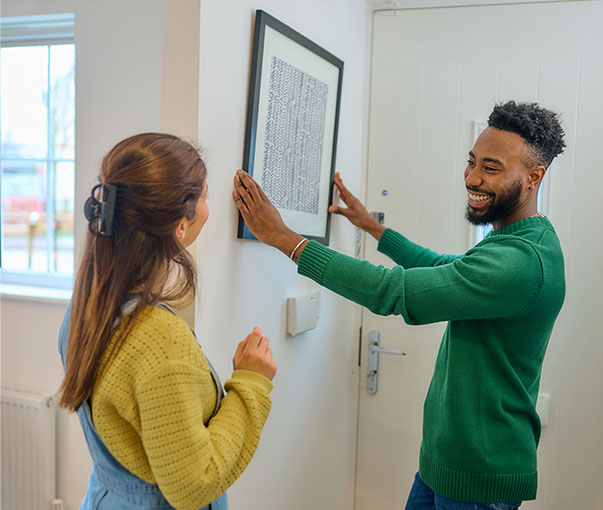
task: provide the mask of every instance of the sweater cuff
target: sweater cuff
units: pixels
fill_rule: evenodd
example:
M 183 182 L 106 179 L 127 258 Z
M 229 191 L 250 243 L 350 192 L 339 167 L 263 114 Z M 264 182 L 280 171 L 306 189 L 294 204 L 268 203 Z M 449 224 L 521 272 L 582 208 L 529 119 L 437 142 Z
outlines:
M 267 393 L 270 393 L 274 387 L 272 382 L 266 377 L 256 372 L 245 370 L 240 369 L 233 372 L 231 379 L 234 380 L 243 381 L 249 383 L 262 387 Z
M 406 242 L 406 238 L 397 232 L 389 228 L 387 228 L 383 233 L 379 240 L 378 247 L 378 251 L 382 253 L 391 258 L 395 258 L 395 257 L 403 248 Z
M 311 240 L 304 248 L 298 261 L 298 274 L 311 278 L 319 284 L 322 284 L 322 280 L 325 269 L 329 262 L 337 253 L 333 250 L 324 246 L 316 241 Z

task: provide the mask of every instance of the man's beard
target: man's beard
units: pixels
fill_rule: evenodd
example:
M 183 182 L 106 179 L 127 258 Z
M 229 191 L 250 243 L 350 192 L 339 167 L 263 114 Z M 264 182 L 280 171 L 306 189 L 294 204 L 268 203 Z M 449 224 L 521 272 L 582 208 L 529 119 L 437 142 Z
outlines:
M 497 199 L 496 195 L 492 203 L 483 214 L 475 215 L 471 207 L 467 205 L 465 217 L 471 223 L 475 225 L 482 225 L 494 223 L 509 216 L 517 206 L 519 202 L 523 188 L 522 179 L 518 179 L 504 194 L 500 194 Z

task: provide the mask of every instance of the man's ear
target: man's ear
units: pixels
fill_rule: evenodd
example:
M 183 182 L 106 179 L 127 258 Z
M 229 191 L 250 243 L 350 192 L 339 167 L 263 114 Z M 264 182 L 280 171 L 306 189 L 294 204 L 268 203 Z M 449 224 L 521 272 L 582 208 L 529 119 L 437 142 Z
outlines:
M 529 170 L 528 179 L 528 189 L 537 189 L 541 183 L 543 178 L 546 173 L 546 168 L 541 165 L 534 167 Z
M 186 218 L 184 216 L 177 226 L 175 230 L 175 235 L 177 239 L 181 241 L 183 240 L 185 236 L 187 231 L 188 225 Z

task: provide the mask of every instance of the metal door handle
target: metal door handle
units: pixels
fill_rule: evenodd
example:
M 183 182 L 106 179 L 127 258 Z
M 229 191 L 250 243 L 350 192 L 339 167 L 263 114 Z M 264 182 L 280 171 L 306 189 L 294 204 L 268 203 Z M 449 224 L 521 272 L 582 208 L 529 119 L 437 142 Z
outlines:
M 407 355 L 407 352 L 399 350 L 388 348 L 381 347 L 376 343 L 371 342 L 368 347 L 369 351 L 373 353 L 383 354 L 387 354 L 405 356 Z
M 369 338 L 367 362 L 367 371 L 366 375 L 367 381 L 367 392 L 372 395 L 377 392 L 378 384 L 378 374 L 379 354 L 387 354 L 401 356 L 407 356 L 406 352 L 400 350 L 382 347 L 379 346 L 380 334 L 378 330 L 371 330 L 369 333 Z

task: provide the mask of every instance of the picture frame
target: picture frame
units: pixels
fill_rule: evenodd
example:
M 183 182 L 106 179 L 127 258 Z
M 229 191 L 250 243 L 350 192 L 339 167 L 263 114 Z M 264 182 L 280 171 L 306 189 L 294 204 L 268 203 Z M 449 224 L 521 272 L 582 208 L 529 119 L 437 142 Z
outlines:
M 255 179 L 278 210 L 287 227 L 308 238 L 328 245 L 330 232 L 330 214 L 327 209 L 332 202 L 343 72 L 343 61 L 298 32 L 262 10 L 256 10 L 243 162 L 243 169 Z M 255 239 L 239 212 L 238 238 Z

